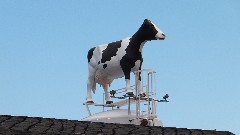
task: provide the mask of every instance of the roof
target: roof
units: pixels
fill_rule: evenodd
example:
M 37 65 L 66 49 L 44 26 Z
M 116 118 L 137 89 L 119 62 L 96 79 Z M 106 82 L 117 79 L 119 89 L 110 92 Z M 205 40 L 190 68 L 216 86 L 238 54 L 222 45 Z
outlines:
M 128 135 L 126 134 L 133 135 L 233 135 L 233 133 L 226 131 L 205 130 L 197 129 L 178 128 L 172 127 L 150 127 L 146 126 L 146 127 L 134 125 L 121 124 L 105 123 L 95 122 L 91 122 L 72 120 L 62 119 L 48 118 L 34 117 L 20 116 L 0 115 L 0 134 L 9 135 L 41 135 L 45 134 L 50 135 L 71 135 L 75 134 L 86 135 Z

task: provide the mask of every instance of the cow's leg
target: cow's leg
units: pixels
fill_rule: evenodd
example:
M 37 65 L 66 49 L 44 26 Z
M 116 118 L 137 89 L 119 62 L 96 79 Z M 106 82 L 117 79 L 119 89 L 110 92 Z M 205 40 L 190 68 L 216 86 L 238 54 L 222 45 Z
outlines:
M 135 79 L 135 84 L 137 87 L 138 93 L 141 97 L 145 97 L 146 95 L 147 94 L 143 93 L 142 88 L 141 76 L 141 72 L 140 72 L 136 74 Z
M 94 81 L 94 78 L 93 80 L 90 76 L 87 83 L 87 99 L 86 97 L 87 103 L 94 103 L 92 99 L 92 97 L 91 92 Z
M 133 95 L 133 93 L 130 86 L 130 70 L 123 73 L 125 74 L 126 88 L 127 94 L 132 95 Z
M 120 64 L 124 74 L 126 83 L 126 90 L 128 95 L 133 95 L 133 92 L 131 91 L 130 84 L 130 79 L 131 65 L 129 65 L 129 63 L 124 62 L 124 60 L 123 58 L 120 62 Z M 126 59 L 125 60 L 126 62 Z
M 87 99 L 86 97 L 87 103 L 94 103 L 92 99 L 91 91 L 92 89 L 95 94 L 95 88 L 96 90 L 95 85 L 96 85 L 95 82 L 94 76 L 96 71 L 94 67 L 93 69 L 93 67 L 89 65 L 89 75 L 87 83 Z
M 104 84 L 103 87 L 105 92 L 105 96 L 106 104 L 110 104 L 113 103 L 112 99 L 110 97 L 110 93 L 108 93 L 108 84 Z
M 142 90 L 141 77 L 141 72 L 137 72 L 135 75 L 135 85 L 137 86 L 138 94 L 142 94 Z
M 137 74 L 135 74 L 135 85 L 137 86 L 138 92 L 139 93 L 141 97 L 145 97 L 145 93 L 143 93 L 142 88 L 141 75 L 142 72 L 137 72 Z M 140 65 L 139 70 L 141 70 L 142 62 L 143 61 L 142 59 Z
M 130 79 L 126 79 L 125 77 L 126 84 L 126 88 L 125 88 L 128 94 L 130 95 L 134 94 L 133 93 L 130 86 Z

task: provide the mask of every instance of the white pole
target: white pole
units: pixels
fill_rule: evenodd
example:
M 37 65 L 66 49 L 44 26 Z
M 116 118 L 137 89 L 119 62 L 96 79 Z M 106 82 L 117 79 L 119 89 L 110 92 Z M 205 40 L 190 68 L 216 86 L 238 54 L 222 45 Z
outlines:
M 103 93 L 103 113 L 104 111 L 104 97 L 105 93 Z
M 87 103 L 85 103 L 86 108 L 88 112 L 89 116 L 91 116 L 91 113 Z
M 129 95 L 128 106 L 128 115 L 132 114 L 131 113 L 131 111 L 130 108 L 131 110 L 130 105 L 130 97 Z
M 138 118 L 139 114 L 138 115 L 139 112 L 138 99 L 137 100 L 138 96 L 138 80 L 137 80 L 139 76 L 139 72 L 136 72 L 135 75 L 135 82 L 136 96 L 136 118 Z
M 148 117 L 150 114 L 150 106 L 149 93 L 149 71 L 148 73 L 147 80 L 148 78 L 147 87 L 147 91 L 148 105 Z
M 155 116 L 156 114 L 156 105 L 154 97 L 152 100 L 152 115 Z

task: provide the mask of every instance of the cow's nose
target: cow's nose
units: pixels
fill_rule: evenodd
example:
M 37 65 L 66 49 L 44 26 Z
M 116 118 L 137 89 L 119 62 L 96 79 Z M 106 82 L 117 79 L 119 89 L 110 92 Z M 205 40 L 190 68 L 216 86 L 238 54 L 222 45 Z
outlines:
M 167 36 L 163 33 L 162 32 L 162 36 L 166 37 Z

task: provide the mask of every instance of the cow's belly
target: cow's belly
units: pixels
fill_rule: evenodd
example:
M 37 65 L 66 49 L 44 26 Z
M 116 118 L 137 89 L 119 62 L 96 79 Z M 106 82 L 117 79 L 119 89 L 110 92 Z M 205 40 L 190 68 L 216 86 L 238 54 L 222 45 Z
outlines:
M 108 62 L 107 67 L 103 68 L 104 67 L 103 65 L 105 64 L 100 64 L 99 63 L 98 68 L 95 74 L 95 81 L 100 84 L 102 85 L 107 84 L 111 84 L 111 82 L 115 79 L 119 78 L 124 77 L 124 73 L 121 67 L 122 66 L 120 66 L 120 62 L 114 63 Z M 135 63 L 134 67 L 132 67 L 131 72 L 139 70 L 140 65 L 141 61 L 139 60 L 138 59 Z M 119 63 L 118 65 L 117 63 L 118 63 Z
M 124 77 L 124 74 L 119 64 L 119 66 L 115 66 L 107 65 L 109 66 L 104 69 L 102 65 L 104 64 L 100 64 L 95 74 L 95 79 L 96 83 L 98 83 L 102 85 L 107 84 L 111 84 L 111 82 L 115 79 L 119 78 Z

